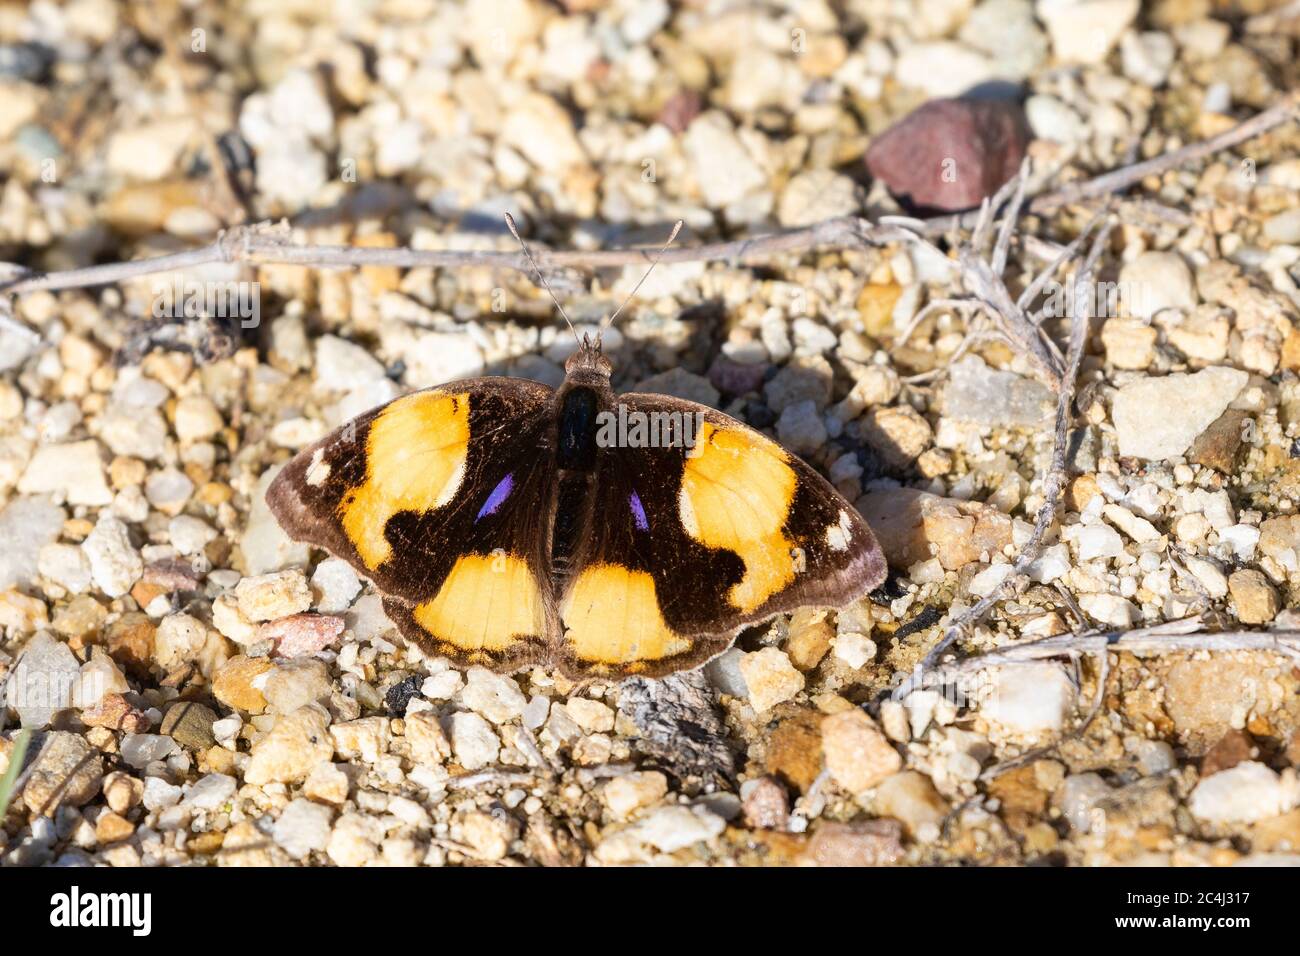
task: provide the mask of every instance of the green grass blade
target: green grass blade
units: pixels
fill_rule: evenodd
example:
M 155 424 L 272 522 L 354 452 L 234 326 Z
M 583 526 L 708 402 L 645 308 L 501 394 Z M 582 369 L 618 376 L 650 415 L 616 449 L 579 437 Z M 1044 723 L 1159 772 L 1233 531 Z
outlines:
M 4 818 L 9 806 L 12 790 L 22 768 L 25 754 L 31 738 L 31 729 L 24 729 L 16 737 L 5 773 L 0 780 L 0 821 Z

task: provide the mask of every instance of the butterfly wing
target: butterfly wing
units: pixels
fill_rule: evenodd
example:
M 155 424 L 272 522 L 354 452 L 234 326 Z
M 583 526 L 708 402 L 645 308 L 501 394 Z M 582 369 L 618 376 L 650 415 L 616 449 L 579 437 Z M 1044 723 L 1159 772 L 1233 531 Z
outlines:
M 545 660 L 555 624 L 549 596 L 549 503 L 554 469 L 549 424 L 553 390 L 522 379 L 481 378 L 416 392 L 363 414 L 292 458 L 271 484 L 266 497 L 273 513 L 290 537 L 321 547 L 349 563 L 383 593 L 385 610 L 407 638 L 462 665 L 481 664 L 507 671 Z
M 738 421 L 705 406 L 665 396 L 631 394 L 617 398 L 629 415 L 690 417 L 695 446 L 604 447 L 600 456 L 590 523 L 559 608 L 565 634 L 556 653 L 560 665 L 573 674 L 655 676 L 698 665 L 724 650 L 741 627 L 804 606 L 838 607 L 853 602 L 883 582 L 887 571 L 884 557 L 866 521 L 816 471 L 776 443 Z M 674 419 L 660 419 L 661 426 L 671 429 Z

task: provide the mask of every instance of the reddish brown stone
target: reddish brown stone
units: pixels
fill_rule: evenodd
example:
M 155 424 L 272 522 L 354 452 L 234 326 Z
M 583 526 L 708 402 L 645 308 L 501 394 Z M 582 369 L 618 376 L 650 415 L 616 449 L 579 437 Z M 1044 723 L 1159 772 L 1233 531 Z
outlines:
M 143 713 L 135 708 L 120 694 L 106 694 L 95 706 L 82 711 L 80 716 L 82 723 L 89 727 L 105 727 L 112 730 L 130 733 L 144 733 L 150 728 L 149 718 Z
M 805 863 L 822 867 L 852 867 L 889 865 L 904 855 L 901 843 L 902 825 L 895 819 L 875 819 L 856 823 L 825 822 L 818 827 L 804 853 Z
M 1204 757 L 1200 768 L 1202 778 L 1229 769 L 1241 763 L 1252 759 L 1254 743 L 1250 736 L 1242 731 L 1233 729 L 1229 731 L 1213 745 Z
M 948 211 L 968 210 L 993 194 L 1017 173 L 1031 136 L 1022 108 L 1013 101 L 942 99 L 927 102 L 874 139 L 866 155 L 866 163 L 872 175 L 885 183 L 893 194 L 907 198 L 916 206 Z
M 702 110 L 702 99 L 695 90 L 683 89 L 673 94 L 665 101 L 658 114 L 657 120 L 676 134 L 682 133 Z

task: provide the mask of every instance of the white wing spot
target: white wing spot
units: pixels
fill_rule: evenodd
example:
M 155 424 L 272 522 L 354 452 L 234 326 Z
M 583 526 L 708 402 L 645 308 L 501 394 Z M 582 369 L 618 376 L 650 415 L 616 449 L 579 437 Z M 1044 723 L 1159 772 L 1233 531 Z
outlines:
M 679 517 L 686 533 L 693 538 L 699 538 L 699 526 L 693 503 L 686 489 L 682 488 L 679 493 Z
M 324 449 L 318 448 L 314 452 L 305 476 L 306 483 L 314 488 L 323 484 L 329 476 L 331 468 L 324 460 Z
M 825 533 L 825 539 L 828 546 L 834 551 L 844 551 L 848 548 L 851 537 L 851 527 L 848 513 L 842 509 L 839 513 L 839 519 L 837 524 L 827 526 Z

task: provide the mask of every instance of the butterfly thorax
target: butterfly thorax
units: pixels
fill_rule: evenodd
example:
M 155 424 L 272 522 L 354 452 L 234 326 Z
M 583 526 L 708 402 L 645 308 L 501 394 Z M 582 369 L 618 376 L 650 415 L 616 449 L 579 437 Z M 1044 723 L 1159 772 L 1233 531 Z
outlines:
M 597 473 L 599 450 L 597 439 L 599 413 L 613 405 L 615 398 L 610 382 L 612 364 L 601 353 L 599 344 L 584 341 L 583 346 L 566 363 L 566 379 L 555 395 L 555 447 L 558 476 L 556 508 L 551 538 L 551 563 L 558 590 L 563 590 L 580 544 L 578 536 L 589 515 Z

